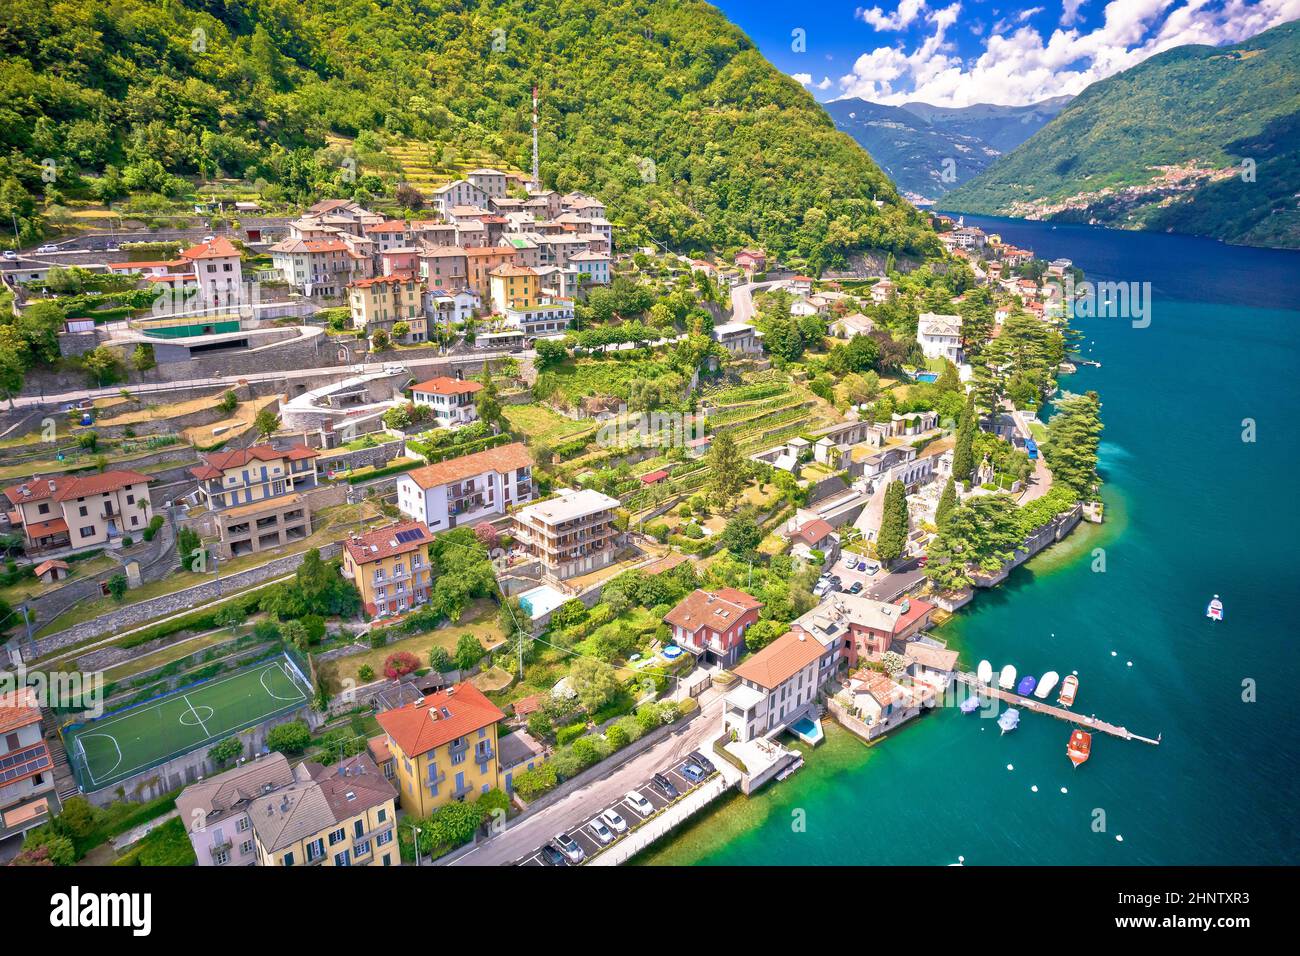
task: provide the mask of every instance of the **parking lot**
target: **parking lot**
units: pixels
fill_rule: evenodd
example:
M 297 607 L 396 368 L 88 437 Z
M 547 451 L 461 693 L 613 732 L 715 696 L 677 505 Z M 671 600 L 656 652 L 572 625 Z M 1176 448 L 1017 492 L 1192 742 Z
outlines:
M 841 581 L 839 591 L 849 591 L 855 582 L 861 582 L 863 592 L 881 577 L 883 573 L 879 567 L 879 562 L 864 556 L 860 556 L 852 552 L 845 551 L 840 554 L 829 569 L 829 573 L 839 577 Z M 845 562 L 851 553 L 855 559 L 855 564 L 851 570 Z M 866 563 L 866 570 L 862 571 L 857 570 L 857 566 Z
M 644 821 L 678 800 L 716 774 L 716 769 L 706 772 L 706 776 L 697 783 L 693 783 L 681 771 L 686 761 L 682 759 L 667 770 L 660 771 L 678 791 L 678 798 L 669 798 L 648 779 L 635 788 L 653 807 L 653 812 L 647 816 L 638 811 L 625 797 L 611 805 L 598 808 L 584 818 L 581 824 L 567 831 L 569 836 L 581 847 L 587 861 L 600 851 L 614 844 L 641 825 Z M 627 831 L 622 834 L 614 833 L 614 839 L 603 845 L 590 829 L 590 824 L 611 808 L 627 823 Z M 515 865 L 532 866 L 558 865 L 545 861 L 539 846 L 533 853 L 517 861 Z M 572 861 L 566 860 L 563 865 L 574 865 Z

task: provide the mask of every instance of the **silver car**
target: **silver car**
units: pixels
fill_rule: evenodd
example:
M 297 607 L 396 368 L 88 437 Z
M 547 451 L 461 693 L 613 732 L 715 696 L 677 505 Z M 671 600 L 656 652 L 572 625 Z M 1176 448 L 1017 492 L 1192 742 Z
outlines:
M 610 809 L 603 812 L 600 816 L 600 820 L 616 833 L 621 834 L 627 831 L 628 825 L 625 819 L 614 809 Z
M 588 829 L 592 835 L 603 845 L 612 842 L 614 838 L 614 833 L 605 824 L 599 816 L 588 823 Z

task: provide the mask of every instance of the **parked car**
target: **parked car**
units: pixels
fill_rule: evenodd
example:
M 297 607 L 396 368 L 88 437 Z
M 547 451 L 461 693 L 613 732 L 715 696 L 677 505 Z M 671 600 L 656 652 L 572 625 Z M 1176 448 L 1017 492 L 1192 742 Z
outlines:
M 706 779 L 707 775 L 704 770 L 694 763 L 688 761 L 683 763 L 680 769 L 680 773 L 689 781 L 695 785 Z
M 652 778 L 652 785 L 667 797 L 674 800 L 680 794 L 673 784 L 666 776 L 661 773 L 655 773 Z
M 629 805 L 644 817 L 648 817 L 654 814 L 654 806 L 642 795 L 636 791 L 630 791 L 625 795 L 625 799 Z
M 591 833 L 602 845 L 610 843 L 614 838 L 614 834 L 601 818 L 597 817 L 588 824 L 588 829 Z
M 817 582 L 812 591 L 813 596 L 819 598 L 830 592 L 833 586 L 829 580 L 821 580 Z
M 4 250 L 3 254 L 3 258 L 7 260 L 16 260 L 18 257 L 18 253 L 13 250 Z
M 859 581 L 855 581 L 848 590 L 848 593 L 855 595 L 859 594 L 864 588 L 863 582 Z
M 554 837 L 553 844 L 572 863 L 581 863 L 585 858 L 585 854 L 581 846 L 567 833 L 561 832 Z
M 388 363 L 383 366 L 383 372 L 386 374 L 400 374 L 407 373 L 407 369 L 403 365 L 396 363 Z
M 600 815 L 600 819 L 610 828 L 616 833 L 621 834 L 627 831 L 628 825 L 625 819 L 614 809 L 610 809 L 605 811 Z
M 716 770 L 713 763 L 701 753 L 697 750 L 692 752 L 688 755 L 687 760 L 702 768 L 707 773 L 712 773 Z
M 565 856 L 560 851 L 549 843 L 541 848 L 540 855 L 540 859 L 543 865 L 552 866 L 567 866 L 568 862 Z
M 46 254 L 57 253 L 59 249 L 58 245 L 47 244 L 38 247 L 36 251 L 37 253 Z
M 845 553 L 843 557 L 843 564 L 846 568 L 853 569 L 859 563 L 859 557 L 856 555 Z

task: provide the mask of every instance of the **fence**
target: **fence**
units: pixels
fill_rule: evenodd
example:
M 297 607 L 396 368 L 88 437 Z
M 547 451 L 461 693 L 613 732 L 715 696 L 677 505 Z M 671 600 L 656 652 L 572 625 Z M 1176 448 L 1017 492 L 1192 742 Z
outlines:
M 719 774 L 715 776 L 635 829 L 625 838 L 590 859 L 588 866 L 618 866 L 648 847 L 722 795 L 736 784 Z

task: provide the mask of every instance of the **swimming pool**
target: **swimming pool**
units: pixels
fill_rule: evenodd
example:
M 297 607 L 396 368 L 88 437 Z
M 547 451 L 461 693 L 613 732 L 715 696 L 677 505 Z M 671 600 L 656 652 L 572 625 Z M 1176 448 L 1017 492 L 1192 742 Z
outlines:
M 939 377 L 938 373 L 926 371 L 928 372 L 919 372 L 914 375 L 915 380 L 919 382 L 932 383 L 937 381 Z

